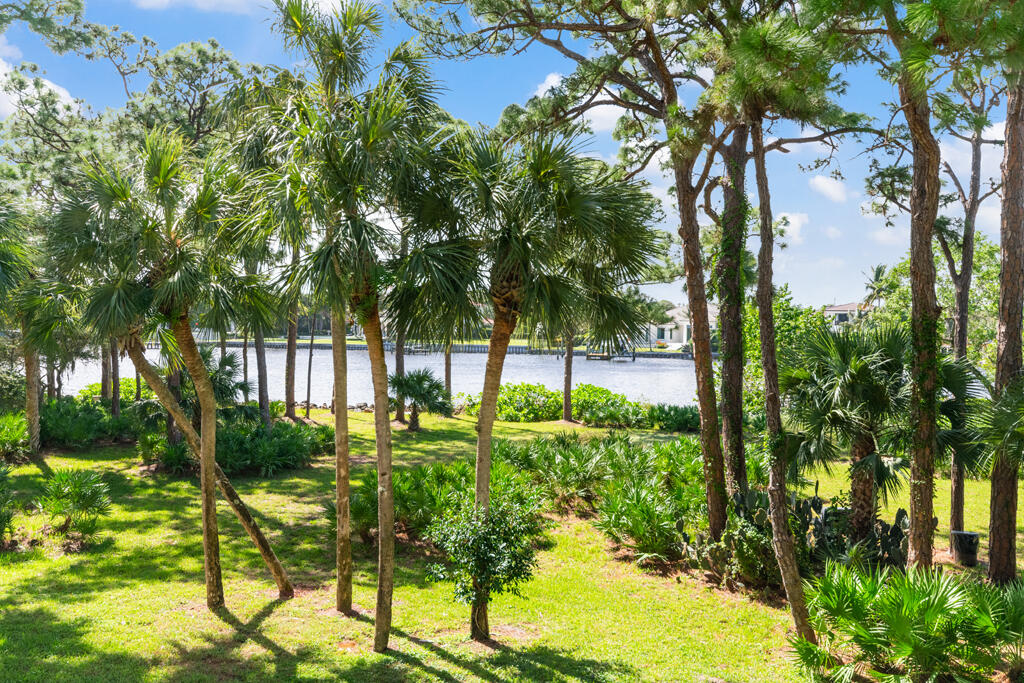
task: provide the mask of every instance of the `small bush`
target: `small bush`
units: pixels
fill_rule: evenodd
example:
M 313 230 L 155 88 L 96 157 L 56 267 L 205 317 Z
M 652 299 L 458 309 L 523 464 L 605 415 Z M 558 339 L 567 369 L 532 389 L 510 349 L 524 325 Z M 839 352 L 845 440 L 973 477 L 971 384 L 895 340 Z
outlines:
M 629 549 L 639 563 L 676 560 L 681 557 L 686 537 L 683 531 L 683 522 L 675 502 L 657 478 L 638 477 L 611 482 L 606 489 L 598 509 L 599 515 L 596 526 L 614 541 Z
M 445 553 L 448 562 L 431 567 L 432 579 L 454 583 L 455 599 L 465 603 L 492 599 L 494 595 L 505 593 L 519 594 L 519 587 L 531 578 L 536 562 L 536 549 L 533 541 L 536 525 L 536 510 L 505 497 L 494 496 L 489 511 L 485 512 L 467 503 L 442 515 L 429 528 L 427 534 L 431 541 Z
M 0 372 L 0 413 L 16 413 L 24 410 L 26 401 L 26 380 L 23 374 L 5 370 Z
M 0 416 L 0 460 L 5 460 L 9 462 L 20 462 L 27 456 L 29 448 L 29 441 L 27 423 L 23 414 L 5 414 Z
M 99 518 L 108 514 L 111 503 L 108 487 L 98 473 L 85 470 L 57 470 L 44 484 L 43 496 L 38 500 L 38 507 L 53 520 L 61 520 L 54 532 L 64 534 L 71 530 L 77 531 L 84 536 L 90 536 L 95 533 Z
M 660 430 L 674 432 L 697 432 L 700 427 L 700 418 L 699 409 L 693 405 L 681 406 L 661 403 L 650 407 L 648 419 L 652 427 Z
M 823 576 L 809 587 L 807 597 L 811 620 L 820 639 L 817 646 L 802 640 L 793 641 L 800 668 L 809 674 L 834 680 L 850 680 L 855 676 L 870 676 L 892 680 L 988 680 L 1005 655 L 1017 651 L 1021 638 L 1019 626 L 1024 620 L 1024 601 L 1017 586 L 1005 589 L 982 585 L 965 576 L 946 575 L 940 570 L 912 568 L 904 572 L 886 568 L 864 571 L 830 561 Z
M 134 401 L 136 394 L 136 386 L 134 376 L 124 376 L 119 379 L 120 396 L 122 408 L 126 407 Z M 78 392 L 78 398 L 90 401 L 101 396 L 102 384 L 97 382 L 88 385 Z M 145 381 L 141 381 L 141 399 L 146 400 L 154 399 L 155 395 L 148 385 Z
M 66 448 L 85 448 L 103 439 L 116 440 L 134 440 L 146 430 L 140 422 L 141 415 L 127 409 L 117 419 L 111 415 L 108 406 L 88 399 L 78 399 L 71 397 L 64 397 L 43 403 L 40 407 L 40 425 L 41 439 L 44 445 Z

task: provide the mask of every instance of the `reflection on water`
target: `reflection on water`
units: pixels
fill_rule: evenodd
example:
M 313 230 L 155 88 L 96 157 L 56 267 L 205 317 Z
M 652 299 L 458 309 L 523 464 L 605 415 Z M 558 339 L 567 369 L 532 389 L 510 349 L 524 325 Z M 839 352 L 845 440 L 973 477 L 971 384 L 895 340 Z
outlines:
M 576 356 L 573 365 L 573 382 L 595 384 L 625 395 L 633 400 L 686 404 L 695 403 L 695 379 L 693 361 L 678 359 L 638 359 L 634 362 L 587 361 L 583 356 Z M 528 382 L 542 384 L 557 390 L 563 386 L 563 360 L 555 355 L 507 355 L 503 372 L 503 383 Z M 482 386 L 486 354 L 453 354 L 452 362 L 453 392 L 480 393 Z M 367 351 L 350 349 L 349 354 L 349 403 L 372 402 L 371 378 Z M 312 402 L 319 404 L 330 402 L 332 390 L 331 350 L 314 350 L 311 394 Z M 267 349 L 269 392 L 271 400 L 284 400 L 284 349 Z M 79 364 L 72 376 L 64 378 L 65 393 L 76 393 L 85 386 L 100 381 L 100 364 L 96 362 Z M 430 368 L 438 377 L 443 377 L 443 354 L 406 355 L 406 369 Z M 305 400 L 308 350 L 300 348 L 296 384 L 297 400 Z M 249 349 L 250 381 L 255 384 L 255 354 Z M 129 358 L 122 361 L 122 376 L 130 376 L 134 373 Z M 394 371 L 394 355 L 388 353 L 388 369 Z M 158 360 L 158 351 L 151 350 L 146 353 L 152 361 Z M 240 355 L 242 349 L 228 349 Z

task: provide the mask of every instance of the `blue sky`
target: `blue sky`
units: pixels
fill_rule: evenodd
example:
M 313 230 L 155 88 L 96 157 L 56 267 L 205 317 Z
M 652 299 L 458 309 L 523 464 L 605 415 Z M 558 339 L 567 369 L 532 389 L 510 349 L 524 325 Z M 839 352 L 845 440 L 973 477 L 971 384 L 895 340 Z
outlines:
M 769 166 L 774 212 L 790 216 L 788 246 L 777 253 L 776 283 L 788 283 L 798 303 L 816 306 L 858 300 L 864 295 L 864 272 L 877 263 L 894 263 L 904 255 L 909 243 L 905 218 L 897 220 L 895 228 L 887 228 L 881 218 L 862 215 L 863 177 L 868 163 L 859 144 L 851 140 L 840 147 L 835 159 L 844 179 L 831 178 L 829 169 L 811 172 L 800 169 L 814 160 L 822 148 L 816 145 L 793 145 L 789 154 L 773 154 Z M 165 50 L 182 42 L 215 38 L 242 62 L 289 65 L 293 61 L 270 31 L 266 1 L 260 0 L 87 0 L 87 17 L 93 21 L 120 26 L 138 35 L 150 36 Z M 453 114 L 473 123 L 494 124 L 507 104 L 522 102 L 573 69 L 571 63 L 539 44 L 520 55 L 501 58 L 481 58 L 466 62 L 436 61 L 435 73 L 445 87 L 441 103 Z M 47 79 L 98 110 L 122 105 L 125 97 L 119 80 L 108 65 L 52 55 L 24 27 L 16 26 L 0 37 L 0 69 L 27 60 L 44 67 Z M 877 116 L 884 116 L 877 103 L 893 97 L 890 87 L 866 71 L 845 74 L 851 85 L 843 105 Z M 610 133 L 615 118 L 600 111 L 593 119 L 594 136 L 589 151 L 610 159 L 618 148 Z M 998 232 L 998 204 L 993 199 L 981 209 L 980 230 L 995 239 Z M 953 140 L 943 142 L 944 157 L 957 169 L 966 169 L 966 146 Z M 678 303 L 686 298 L 679 283 L 649 287 L 649 293 Z M 401 22 L 389 21 L 383 42 L 389 45 L 412 36 Z M 655 169 L 645 175 L 655 193 L 665 198 L 670 182 Z M 984 160 L 987 174 L 998 175 L 999 159 L 997 150 Z M 668 207 L 665 229 L 673 229 L 672 209 Z M 789 137 L 795 132 L 784 128 L 778 133 Z M 0 116 L 5 112 L 4 102 L 0 101 Z M 752 169 L 748 192 L 753 190 Z

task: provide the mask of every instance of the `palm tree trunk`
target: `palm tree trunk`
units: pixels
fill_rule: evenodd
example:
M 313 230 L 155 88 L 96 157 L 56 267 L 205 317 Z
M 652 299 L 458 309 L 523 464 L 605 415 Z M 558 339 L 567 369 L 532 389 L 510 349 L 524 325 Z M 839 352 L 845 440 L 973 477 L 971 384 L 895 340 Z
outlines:
M 727 491 L 731 495 L 745 493 L 748 489 L 743 436 L 743 348 L 742 315 L 743 308 L 742 257 L 746 241 L 748 208 L 745 187 L 747 156 L 748 127 L 741 125 L 735 129 L 731 142 L 720 151 L 728 179 L 723 186 L 723 211 L 721 217 L 721 240 L 718 264 L 718 274 L 720 297 L 720 319 L 722 391 L 722 422 Z
M 48 359 L 46 364 L 47 370 L 46 392 L 47 400 L 52 402 L 56 397 L 56 375 L 54 365 L 52 360 Z
M 350 484 L 349 435 L 347 401 L 347 343 L 344 301 L 331 309 L 331 323 L 334 390 L 333 402 L 336 407 L 334 414 L 335 436 L 336 494 L 337 531 L 336 540 L 336 570 L 337 574 L 336 605 L 339 612 L 347 613 L 352 611 L 352 568 L 350 514 Z M 310 368 L 312 359 L 312 347 L 311 343 Z
M 110 359 L 109 350 L 105 344 L 100 344 L 101 368 L 101 399 L 109 399 L 111 395 L 110 370 Z
M 293 421 L 297 419 L 295 407 L 296 403 L 296 376 L 298 329 L 298 298 L 296 297 L 289 305 L 287 316 L 287 333 L 285 375 L 285 416 Z M 291 262 L 293 267 L 298 264 L 300 255 L 298 247 L 294 247 Z
M 248 403 L 250 398 L 249 391 L 249 374 L 248 355 L 249 343 L 248 338 L 249 332 L 247 326 L 243 333 L 242 361 L 243 367 L 243 399 L 245 403 Z
M 227 353 L 227 338 L 226 331 L 222 329 L 219 333 L 220 351 L 220 358 L 222 359 L 226 357 Z
M 452 344 L 447 344 L 444 355 L 444 379 L 446 391 L 450 398 L 452 395 Z
M 563 381 L 563 395 L 562 418 L 565 421 L 572 421 L 573 417 L 572 412 L 572 373 L 574 342 L 574 337 L 571 331 L 565 331 L 565 351 Z
M 727 500 L 721 440 L 719 432 L 718 415 L 713 368 L 710 327 L 700 243 L 700 230 L 697 214 L 698 193 L 692 184 L 693 160 L 681 160 L 676 154 L 673 159 L 674 174 L 680 218 L 679 234 L 681 238 L 686 279 L 698 400 L 701 419 L 700 437 L 702 449 L 709 523 L 709 534 L 713 540 L 719 540 L 726 524 L 727 514 Z
M 314 312 L 311 319 L 311 324 L 308 354 L 307 373 L 307 390 L 306 397 L 305 418 L 308 420 L 310 416 L 311 392 L 311 381 L 314 350 L 316 322 L 316 313 Z
M 489 345 L 477 425 L 478 438 L 475 473 L 475 506 L 485 512 L 490 508 L 491 451 L 493 428 L 496 417 L 496 405 L 507 349 L 519 315 L 495 300 L 495 315 Z M 488 615 L 488 599 L 485 591 L 477 590 L 471 610 L 471 637 L 477 640 L 489 639 Z
M 875 444 L 873 438 L 867 433 L 857 438 L 853 443 L 851 451 L 850 494 L 850 505 L 851 509 L 850 520 L 853 541 L 862 541 L 870 535 L 875 520 L 875 484 L 873 471 L 864 467 L 857 467 L 858 463 L 875 452 Z
M 257 326 L 254 329 L 254 346 L 257 364 L 257 376 L 258 402 L 260 417 L 268 434 L 271 429 L 271 421 L 269 397 L 266 352 L 264 332 L 261 327 Z
M 39 399 L 40 395 L 40 372 L 38 351 L 27 341 L 28 329 L 27 324 L 23 322 L 22 331 L 22 339 L 26 381 L 26 405 L 25 409 L 30 453 L 35 454 L 39 452 L 41 444 L 40 433 Z
M 932 130 L 929 103 L 926 95 L 917 94 L 908 74 L 901 77 L 899 85 L 901 102 L 911 135 L 913 150 L 913 175 L 910 196 L 911 220 L 911 327 L 913 348 L 912 371 L 911 423 L 915 426 L 911 448 L 910 519 L 908 566 L 931 567 L 934 539 L 934 455 L 936 451 L 939 325 L 940 310 L 936 301 L 934 256 L 932 239 L 940 195 L 939 171 L 940 151 Z
M 395 375 L 400 376 L 404 376 L 405 372 L 405 346 L 406 336 L 404 330 L 399 330 L 396 336 L 395 349 Z M 402 423 L 406 422 L 405 409 L 405 397 L 399 394 L 396 397 L 396 405 L 395 420 Z
M 120 380 L 119 351 L 117 339 L 112 338 L 110 342 L 110 374 L 111 396 L 111 415 L 115 418 L 119 418 L 121 414 L 120 405 Z
M 374 303 L 367 315 L 364 325 L 364 329 L 370 361 L 374 393 L 374 407 L 378 487 L 378 574 L 374 650 L 381 653 L 387 650 L 391 626 L 395 539 L 394 524 L 394 505 L 392 481 L 392 449 L 389 413 L 388 377 L 378 305 Z M 338 412 L 345 410 L 347 406 L 337 405 Z
M 195 342 L 187 314 L 183 314 L 172 323 L 172 330 L 195 388 L 202 416 L 202 427 L 200 439 L 200 475 L 204 561 L 206 583 L 207 605 L 212 610 L 224 607 L 224 594 L 221 572 L 216 504 L 214 487 L 216 463 L 215 457 L 217 408 L 212 383 Z M 186 423 L 180 423 L 183 430 Z
M 774 229 L 761 123 L 759 118 L 751 127 L 760 210 L 760 247 L 758 261 L 758 281 L 756 294 L 758 309 L 762 368 L 764 377 L 767 442 L 771 449 L 771 465 L 769 473 L 769 512 L 772 528 L 773 547 L 798 636 L 812 643 L 816 643 L 816 637 L 810 622 L 796 556 L 794 540 L 789 524 L 789 505 L 786 487 L 787 463 L 784 451 L 781 447 L 782 426 L 773 301 L 773 267 Z
M 997 396 L 1020 375 L 1022 364 L 1022 308 L 1024 304 L 1024 75 L 1009 73 L 1008 77 L 1007 112 L 1002 173 L 1001 257 L 1000 288 L 995 389 Z M 1016 552 L 1018 465 L 1014 459 L 997 450 L 991 473 L 991 499 L 989 538 L 989 579 L 998 583 L 1011 582 L 1016 575 Z
M 284 569 L 262 531 L 220 467 L 216 463 L 214 472 L 218 486 L 241 524 L 260 552 L 261 556 L 278 586 L 280 598 L 289 598 L 294 595 L 294 589 Z M 178 401 L 145 356 L 144 348 L 138 339 L 129 340 L 127 353 L 135 365 L 137 376 L 144 376 L 148 385 L 168 412 L 175 415 L 178 422 L 184 426 L 184 434 L 193 455 L 198 460 L 201 456 L 201 437 L 190 425 Z

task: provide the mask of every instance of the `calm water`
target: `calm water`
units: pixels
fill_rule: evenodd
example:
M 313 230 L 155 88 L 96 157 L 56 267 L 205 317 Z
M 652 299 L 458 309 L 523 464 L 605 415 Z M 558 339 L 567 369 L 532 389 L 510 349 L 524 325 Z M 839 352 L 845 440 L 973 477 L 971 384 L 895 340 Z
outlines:
M 684 404 L 695 403 L 695 379 L 693 361 L 678 359 L 638 359 L 634 362 L 587 361 L 583 356 L 576 356 L 573 365 L 573 384 L 589 383 L 602 386 L 635 400 Z M 557 391 L 562 386 L 563 360 L 555 356 L 527 355 L 507 355 L 503 372 L 503 383 L 529 382 L 543 384 Z M 477 393 L 481 392 L 486 353 L 465 353 L 452 356 L 453 393 Z M 349 386 L 349 403 L 372 402 L 372 386 L 367 351 L 350 349 L 348 356 Z M 311 397 L 315 404 L 327 403 L 331 400 L 332 384 L 331 350 L 314 350 Z M 271 400 L 284 400 L 285 349 L 267 349 L 269 392 Z M 80 363 L 75 372 L 64 380 L 65 393 L 72 394 L 89 384 L 100 381 L 100 365 L 96 363 Z M 406 355 L 406 369 L 430 368 L 438 377 L 443 377 L 444 361 L 442 354 Z M 296 384 L 297 400 L 305 400 L 308 349 L 300 348 Z M 124 358 L 121 366 L 123 376 L 135 376 L 130 359 Z M 255 354 L 249 349 L 250 382 L 255 383 Z M 394 369 L 394 354 L 388 354 L 388 370 Z M 158 351 L 151 350 L 146 353 L 155 362 L 158 358 Z M 228 349 L 240 355 L 242 349 Z

